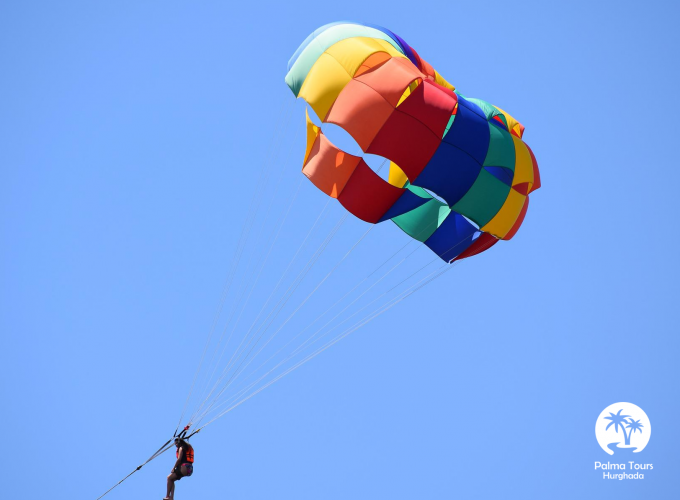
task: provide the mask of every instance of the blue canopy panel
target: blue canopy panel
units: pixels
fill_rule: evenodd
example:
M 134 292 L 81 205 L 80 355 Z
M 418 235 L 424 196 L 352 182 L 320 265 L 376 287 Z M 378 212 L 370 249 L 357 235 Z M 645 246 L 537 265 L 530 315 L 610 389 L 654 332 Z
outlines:
M 443 260 L 449 262 L 455 258 L 470 246 L 479 232 L 478 228 L 461 215 L 452 211 L 437 229 L 424 243 Z
M 456 113 L 456 117 L 448 133 L 444 136 L 442 140 L 447 143 L 457 147 L 469 154 L 480 166 L 484 163 L 489 147 L 490 135 L 488 122 L 482 110 L 475 104 L 458 95 L 458 108 Z
M 449 206 L 455 205 L 469 190 L 475 182 L 483 166 L 471 156 L 459 148 L 446 142 L 442 141 L 422 172 L 411 182 L 415 185 L 432 191 L 445 200 Z M 459 121 L 457 117 L 453 126 Z

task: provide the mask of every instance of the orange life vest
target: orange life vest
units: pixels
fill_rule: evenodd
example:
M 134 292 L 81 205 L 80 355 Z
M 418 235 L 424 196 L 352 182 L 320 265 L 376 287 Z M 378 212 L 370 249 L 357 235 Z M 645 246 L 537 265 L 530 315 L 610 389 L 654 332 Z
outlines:
M 182 445 L 184 458 L 186 462 L 190 463 L 194 463 L 194 452 L 193 447 L 189 444 L 185 442 L 185 443 L 186 444 Z M 179 448 L 176 452 L 176 457 L 179 458 Z

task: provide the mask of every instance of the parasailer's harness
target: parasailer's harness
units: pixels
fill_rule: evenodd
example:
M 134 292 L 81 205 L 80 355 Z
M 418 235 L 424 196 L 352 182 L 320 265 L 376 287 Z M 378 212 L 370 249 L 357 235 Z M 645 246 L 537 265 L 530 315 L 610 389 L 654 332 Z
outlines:
M 177 433 L 177 428 L 172 438 L 167 441 L 150 457 L 144 462 L 95 500 L 99 500 L 110 492 L 139 470 L 144 466 L 170 449 L 174 446 L 174 442 L 178 439 L 187 440 L 199 432 L 200 432 L 201 428 L 199 428 L 187 435 L 190 427 L 188 424 L 183 430 Z

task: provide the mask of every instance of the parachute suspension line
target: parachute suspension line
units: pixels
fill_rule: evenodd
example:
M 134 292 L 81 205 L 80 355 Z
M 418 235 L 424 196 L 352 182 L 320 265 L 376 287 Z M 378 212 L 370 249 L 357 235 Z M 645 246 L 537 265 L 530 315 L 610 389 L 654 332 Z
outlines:
M 298 255 L 306 243 L 317 227 L 319 221 L 325 219 L 327 209 L 330 204 L 331 199 L 329 198 L 324 207 L 319 214 L 312 227 L 309 231 L 285 270 L 274 289 L 270 295 L 265 305 L 260 311 L 260 314 L 269 302 L 271 298 L 280 285 L 282 281 L 287 274 Z M 226 366 L 221 376 L 210 391 L 207 397 L 202 398 L 202 402 L 197 410 L 191 416 L 190 422 L 193 422 L 195 417 L 202 409 L 225 376 L 227 370 Z M 221 360 L 226 350 L 227 346 L 226 344 L 219 359 Z M 250 333 L 250 329 L 246 335 L 246 336 Z M 255 325 L 251 325 L 251 329 Z
M 320 337 L 312 341 L 312 339 L 345 311 L 398 267 L 408 258 L 408 256 L 403 259 L 363 292 L 344 308 L 317 330 L 284 359 L 279 362 L 266 373 L 246 387 L 242 389 L 233 396 L 228 399 L 225 404 L 245 393 L 269 375 L 278 368 L 293 358 L 311 341 L 310 345 L 327 335 L 341 325 L 371 305 L 388 292 L 381 295 L 333 327 Z M 313 324 L 313 322 L 288 342 L 251 373 L 252 376 L 281 352 L 285 348 L 297 338 Z M 316 319 L 326 315 L 324 313 Z M 219 404 L 218 406 L 224 406 L 224 404 Z M 245 368 L 240 373 L 244 372 Z
M 362 319 L 323 346 L 271 381 L 250 396 L 239 403 L 243 402 L 289 373 L 301 366 L 345 337 L 379 316 L 393 307 L 453 267 L 444 265 L 405 291 L 399 296 L 393 299 L 391 303 L 384 304 L 383 306 L 370 313 Z M 330 333 L 331 329 L 322 336 L 317 339 L 318 341 Z
M 373 319 L 403 300 L 410 295 L 438 277 L 442 274 L 455 266 L 459 263 L 457 262 L 453 264 L 445 263 L 439 268 L 405 291 L 400 294 L 404 296 L 399 299 L 399 295 L 393 300 L 393 304 L 387 306 L 383 305 L 384 310 L 380 310 L 380 307 L 366 316 L 366 318 L 371 317 L 366 321 L 362 320 L 360 326 L 362 326 Z M 352 303 L 347 306 L 333 318 L 320 328 L 292 353 L 287 357 L 278 363 L 267 372 L 261 376 L 256 380 L 232 396 L 222 403 L 218 404 L 216 409 L 223 406 L 244 394 L 282 365 L 296 356 L 299 351 L 320 332 L 342 313 L 345 310 L 358 300 L 362 296 L 358 296 Z M 433 263 L 440 259 L 436 257 L 400 282 L 374 299 L 366 305 L 339 323 L 315 340 L 312 341 L 310 345 L 315 343 L 328 335 L 339 326 L 369 307 L 371 305 L 414 276 Z M 400 262 L 387 272 L 379 281 L 386 277 L 390 273 L 400 265 L 414 253 L 424 246 L 420 245 Z M 337 339 L 312 356 L 312 358 L 335 343 L 345 336 L 347 334 L 341 334 Z M 259 369 L 267 363 L 283 349 L 283 347 L 255 370 L 250 374 L 252 375 L 256 373 Z M 448 249 L 449 251 L 460 245 L 463 242 L 459 242 Z M 420 285 L 424 281 L 434 274 L 437 274 L 424 284 Z M 376 312 L 375 311 L 380 311 L 375 316 L 370 316 Z M 295 339 L 291 339 L 286 345 L 287 346 Z M 260 390 L 272 384 L 268 383 L 266 386 L 261 388 Z M 351 332 L 359 328 L 356 328 L 352 327 Z M 378 284 L 377 282 L 370 286 L 372 287 Z M 275 381 L 282 377 L 277 377 L 274 381 Z M 320 317 L 326 314 L 324 312 Z M 287 370 L 284 374 L 289 373 Z M 367 289 L 362 295 L 366 293 Z M 204 418 L 205 414 L 201 417 Z
M 297 251 L 289 263 L 278 282 L 270 294 L 265 304 L 260 311 L 260 315 L 278 288 L 290 269 L 297 257 L 309 238 L 315 230 L 320 220 L 325 219 L 326 211 L 330 203 L 330 198 L 317 217 L 307 235 L 297 250 Z M 228 371 L 228 365 L 224 369 L 219 379 L 217 380 L 208 394 L 202 401 L 198 408 L 195 410 L 190 419 L 190 426 L 194 421 L 196 416 L 203 408 L 226 375 Z M 254 326 L 254 322 L 239 345 L 239 349 L 243 342 Z M 226 344 L 220 356 L 220 361 L 226 351 L 227 346 Z
M 419 246 L 410 254 L 405 257 L 344 308 L 317 330 L 291 353 L 254 382 L 227 400 L 227 402 L 237 398 L 241 394 L 246 392 L 278 368 L 293 358 L 304 348 L 306 344 L 312 345 L 355 316 L 389 293 L 394 287 L 383 293 L 355 312 L 331 328 L 315 340 L 311 340 L 322 331 L 345 311 L 359 300 L 363 296 L 407 260 L 416 251 L 423 246 Z M 266 361 L 251 373 L 252 376 L 256 372 L 270 361 L 302 333 L 300 332 Z M 416 274 L 436 260 L 435 259 L 414 273 L 405 280 L 403 280 L 400 284 L 409 279 Z M 325 312 L 320 317 L 326 314 Z M 224 406 L 222 404 L 217 406 Z
M 98 497 L 96 500 L 99 500 L 105 496 L 122 483 L 136 472 L 140 470 L 142 467 L 170 449 L 174 446 L 173 440 L 169 440 L 155 453 L 148 459 L 131 472 L 108 490 Z
M 218 369 L 230 343 L 240 318 L 240 313 L 239 317 L 230 332 L 226 342 L 221 351 L 220 355 L 206 384 L 206 388 L 201 399 L 201 403 L 191 416 L 189 421 L 190 425 L 193 421 L 196 413 L 200 411 L 203 406 L 209 399 L 223 378 L 222 374 L 205 396 L 205 393 L 215 377 Z M 258 275 L 248 297 L 249 298 L 256 285 L 262 271 L 279 235 L 281 230 L 295 199 L 298 195 L 302 180 L 301 180 L 280 226 L 265 259 L 265 261 L 259 270 Z M 225 333 L 230 324 L 226 324 L 220 340 L 216 348 L 216 352 L 220 348 Z M 241 311 L 241 315 L 247 304 L 247 299 Z
M 285 326 L 296 314 L 324 283 L 345 260 L 366 236 L 370 233 L 374 226 L 371 226 L 353 245 L 350 249 L 334 266 L 307 296 L 302 302 L 289 316 L 267 341 L 250 360 L 248 364 L 253 361 L 256 357 L 268 344 Z
M 256 278 L 240 314 L 231 330 L 220 356 L 214 366 L 213 371 L 205 386 L 209 386 L 212 381 L 219 366 L 223 356 L 229 344 L 235 329 L 239 322 L 241 314 L 245 308 L 252 293 L 255 288 L 265 266 L 278 239 L 290 212 L 299 193 L 302 183 L 302 179 L 301 179 L 285 213 L 283 213 L 279 224 L 277 224 L 278 228 L 267 253 L 260 267 Z M 227 329 L 228 324 L 223 331 L 222 337 L 217 345 L 218 349 L 222 345 L 222 341 Z
M 255 344 L 256 345 L 267 330 L 271 325 L 303 280 L 314 265 L 347 218 L 349 214 L 344 214 L 336 225 L 331 231 L 314 255 L 299 274 L 294 285 L 291 285 L 277 305 L 278 309 L 271 320 L 267 323 Z M 241 356 L 248 348 L 250 344 L 257 334 L 262 329 L 261 325 L 260 330 L 256 331 L 242 350 L 232 356 L 232 361 L 235 356 L 234 365 Z M 206 412 L 214 405 L 216 401 L 227 388 L 225 385 L 215 397 Z M 230 359 L 229 365 L 225 369 L 225 377 L 232 365 L 233 366 Z M 242 345 L 248 335 L 247 333 L 240 345 Z M 274 310 L 271 311 L 268 317 L 269 318 Z
M 317 317 L 290 341 L 283 347 L 286 347 L 293 340 L 309 328 L 320 319 L 328 313 L 377 272 L 385 265 L 397 255 L 416 240 L 410 239 L 408 242 L 395 252 L 374 270 L 366 276 L 360 282 L 347 292 L 344 295 Z M 391 269 L 384 277 L 397 267 Z M 414 251 L 405 258 L 407 258 L 415 252 Z M 416 250 L 422 248 L 420 245 Z M 366 293 L 364 292 L 359 298 Z M 404 258 L 401 262 L 405 260 Z
M 394 253 L 379 266 L 364 278 L 348 292 L 344 295 L 306 327 L 301 331 L 303 332 L 321 318 L 329 312 L 349 295 L 365 282 L 398 254 L 408 246 L 415 240 L 411 240 Z M 394 266 L 378 280 L 371 285 L 323 326 L 320 328 L 322 329 L 355 303 L 364 295 L 397 268 L 423 246 L 418 246 L 415 250 L 402 259 L 398 264 Z M 312 335 L 309 340 L 319 331 Z
M 256 201 L 262 197 L 271 176 L 271 172 L 269 168 L 264 172 L 264 181 L 261 181 L 262 174 L 258 180 L 257 186 L 252 199 L 244 229 L 247 229 L 246 237 L 239 241 L 240 246 L 239 253 L 239 259 L 234 270 L 234 277 L 238 269 L 240 262 L 240 258 L 245 250 L 256 219 L 261 207 Z M 238 300 L 232 303 L 228 319 L 221 336 L 211 358 L 211 364 L 213 363 L 216 353 L 224 338 L 226 332 L 233 319 L 235 313 L 247 290 L 248 286 L 247 282 L 243 284 L 241 293 Z M 278 155 L 279 147 L 277 145 L 269 156 L 267 165 L 271 167 Z M 252 260 L 254 256 L 254 252 L 250 252 L 248 262 L 245 269 L 247 270 L 251 268 Z M 272 196 L 268 209 L 267 216 L 271 208 L 273 201 Z M 285 132 L 280 137 L 282 142 L 285 136 Z M 208 384 L 204 384 L 204 395 Z M 280 174 L 283 175 L 283 169 Z
M 408 290 L 402 293 L 401 296 L 385 306 L 380 310 L 374 314 L 370 315 L 363 320 L 351 327 L 323 346 L 261 387 L 251 394 L 225 410 L 199 428 L 197 431 L 203 429 L 215 421 L 228 413 L 277 381 L 309 361 L 347 336 L 360 328 L 390 309 L 442 275 L 455 266 L 451 265 L 444 265 L 419 282 Z
M 175 434 L 180 427 L 204 360 L 208 348 L 213 335 L 231 286 L 235 272 L 238 266 L 245 242 L 247 240 L 246 229 L 250 225 L 248 219 L 242 228 L 237 246 L 237 250 L 233 259 L 229 274 L 225 282 L 217 310 L 213 319 L 207 340 L 200 359 L 198 366 L 196 370 L 175 431 Z M 265 160 L 259 173 L 257 186 L 260 186 L 260 181 L 265 174 L 269 160 L 270 154 L 274 149 L 277 137 L 281 130 L 280 125 L 284 122 L 289 122 L 295 105 L 289 106 L 286 114 L 285 108 L 287 101 L 284 100 L 279 110 L 278 116 L 272 138 L 269 142 L 270 146 L 265 156 Z M 251 200 L 248 212 L 252 212 L 257 196 L 257 191 Z M 283 132 L 289 128 L 285 127 Z
M 280 326 L 257 352 L 239 372 L 234 376 L 234 380 L 254 361 L 259 354 L 276 336 L 286 325 L 323 284 L 352 252 L 359 244 L 370 232 L 374 226 L 371 226 L 359 239 L 333 268 L 317 285 L 314 289 Z M 300 332 L 300 333 L 304 332 L 312 323 Z M 290 344 L 293 339 L 284 345 L 284 347 Z M 295 339 L 299 334 L 294 337 Z M 280 352 L 281 349 L 276 353 Z
M 255 337 L 261 330 L 261 333 L 255 345 L 256 345 L 267 330 L 271 325 L 297 288 L 314 265 L 348 216 L 346 213 L 332 230 L 303 270 L 297 275 L 294 285 L 291 285 L 275 307 L 270 313 L 258 330 L 255 331 L 248 341 L 243 350 L 240 350 L 241 346 L 251 331 L 249 331 L 239 347 L 240 351 L 234 353 L 219 382 L 223 381 L 230 369 L 239 359 L 248 348 Z M 225 385 L 214 398 L 206 412 L 216 403 L 219 397 L 223 394 L 227 387 Z M 270 317 L 274 314 L 273 318 Z M 269 321 L 265 326 L 268 319 Z
M 422 245 L 418 246 L 381 278 L 366 290 L 332 319 L 319 329 L 290 355 L 281 362 L 275 366 L 272 370 L 291 359 L 296 355 L 298 351 L 332 321 L 359 300 L 362 296 L 379 283 L 383 279 L 418 250 L 423 247 Z M 284 346 L 284 347 L 288 346 L 291 342 L 297 338 L 315 322 L 322 317 L 329 311 L 339 302 L 341 301 L 371 276 L 381 268 L 395 256 L 408 246 L 414 240 L 410 240 L 384 262 L 375 270 L 365 278 L 341 299 L 338 301 L 325 312 L 318 317 L 300 332 Z M 247 364 L 237 373 L 235 372 L 230 379 L 225 387 L 224 386 L 210 406 L 212 407 L 216 405 L 218 407 L 223 406 L 224 403 L 216 404 L 219 398 L 231 384 L 247 367 L 285 325 L 284 324 L 274 333 Z M 375 299 L 351 316 L 347 318 L 327 332 L 324 336 L 337 327 L 375 302 L 377 299 Z M 370 231 L 374 226 L 371 227 L 355 244 L 349 252 L 344 256 L 343 261 L 359 243 Z M 283 349 L 282 347 L 272 356 L 255 370 L 250 375 L 254 375 L 263 365 L 267 363 Z M 214 411 L 214 408 L 207 408 L 201 415 L 199 422 L 211 411 Z M 434 257 L 428 264 L 429 265 L 439 259 Z M 231 396 L 227 401 L 231 400 L 235 396 Z M 192 426 L 195 420 L 192 416 Z M 422 268 L 415 272 L 416 275 Z M 414 275 L 410 275 L 408 279 Z M 384 294 L 377 298 L 384 296 Z M 427 227 L 423 230 L 427 230 Z M 340 264 L 340 261 L 336 266 Z M 400 284 L 404 282 L 404 279 Z
M 284 363 L 293 357 L 318 333 L 336 319 L 344 312 L 379 283 L 388 275 L 402 263 L 407 259 L 405 258 L 396 265 L 354 299 L 351 303 L 346 306 L 332 318 L 328 321 L 292 352 L 282 363 Z M 315 320 L 302 330 L 276 352 L 261 365 L 253 371 L 253 373 L 257 372 L 261 367 L 268 363 L 271 359 L 277 355 L 316 322 L 320 318 L 324 316 L 327 312 L 331 310 L 333 306 L 326 311 L 315 319 Z M 285 325 L 284 323 L 274 335 L 280 331 Z M 256 356 L 253 356 L 248 364 L 254 360 Z M 267 346 L 264 344 L 258 353 Z M 360 285 L 356 285 L 352 290 L 353 291 Z M 273 339 L 273 335 L 267 342 L 268 343 Z M 244 371 L 247 366 L 246 365 L 240 373 Z M 369 233 L 368 232 L 364 234 L 364 236 Z M 343 298 L 347 296 L 346 294 Z
M 412 238 L 393 254 L 364 279 L 367 279 L 375 273 L 394 257 L 398 254 L 408 246 L 418 240 Z M 428 222 L 415 236 L 415 238 L 420 236 L 430 229 L 437 222 Z M 423 247 L 423 245 L 416 247 L 419 249 Z M 413 254 L 413 251 L 409 256 Z
M 367 293 L 381 282 L 385 278 L 400 266 L 415 253 L 424 246 L 420 245 L 402 259 L 381 277 L 355 298 L 292 352 L 284 361 L 289 360 L 320 332 L 359 300 Z M 366 305 L 348 317 L 343 320 L 323 335 L 325 336 L 340 325 L 344 323 L 363 310 L 414 276 L 437 260 L 437 258 L 433 258 L 430 262 L 413 273 L 374 299 Z M 367 276 L 357 285 L 312 322 L 301 333 L 308 328 L 332 309 L 352 292 L 382 268 L 388 262 L 395 256 L 408 246 L 414 240 L 410 240 Z M 262 365 L 254 371 L 255 373 Z
M 372 225 L 353 245 L 306 297 L 260 348 L 252 357 L 250 355 L 264 335 L 267 329 L 263 331 L 239 365 L 235 370 L 223 389 L 217 397 L 219 397 L 257 357 L 262 350 L 269 344 L 286 325 L 308 301 L 323 284 L 346 259 L 371 231 L 375 227 Z M 242 367 L 246 360 L 249 361 Z M 271 326 L 271 321 L 267 327 Z
M 322 335 L 319 339 L 313 341 L 313 343 L 327 335 L 338 326 L 351 318 L 377 301 L 381 298 L 389 294 L 393 290 L 397 288 L 404 283 L 419 273 L 424 269 L 428 267 L 433 263 L 439 260 L 436 256 L 428 263 L 421 267 L 417 270 L 383 293 L 374 299 L 366 305 L 345 319 Z M 438 272 L 439 270 L 444 269 L 440 274 L 452 268 L 458 264 L 457 262 L 453 264 L 444 263 L 438 270 L 427 276 L 430 276 Z M 395 269 L 409 257 L 419 249 L 424 247 L 419 246 L 416 250 L 404 258 L 400 263 L 395 266 L 383 276 L 380 280 L 381 280 Z M 309 340 L 312 338 L 335 319 L 340 313 L 315 332 Z M 450 247 L 448 251 L 452 250 L 463 242 L 460 242 Z M 353 302 L 354 303 L 361 297 L 357 297 Z M 377 282 L 370 286 L 371 288 L 377 284 Z M 412 294 L 413 292 L 407 294 L 404 298 L 407 296 Z M 346 309 L 353 304 L 349 304 L 345 309 Z M 436 279 L 439 275 L 439 273 L 436 277 L 431 280 Z M 418 289 L 422 288 L 423 285 L 417 288 Z M 289 359 L 293 356 L 289 356 L 288 360 Z M 419 286 L 417 284 L 413 286 Z M 404 299 L 399 299 L 400 301 Z
M 223 406 L 249 390 L 279 367 L 295 356 L 300 349 L 335 319 L 335 317 L 318 330 L 291 354 L 269 370 L 269 371 L 247 386 L 239 391 L 233 396 L 217 407 Z M 316 343 L 317 341 L 326 336 L 339 326 L 353 317 L 390 292 L 394 287 L 374 299 L 365 306 L 329 330 L 320 337 L 313 341 L 312 344 Z M 252 376 L 255 373 L 278 353 L 282 350 L 280 349 L 275 355 L 269 358 L 266 362 L 251 373 Z M 384 275 L 381 280 L 401 264 L 400 262 Z M 436 257 L 428 264 L 417 271 L 412 276 L 426 267 L 438 259 Z M 449 268 L 453 266 L 444 265 L 443 267 Z M 355 302 L 361 297 L 358 297 L 353 301 Z M 335 316 L 337 318 L 342 311 Z M 408 256 L 401 261 L 406 260 Z M 401 282 L 402 283 L 411 277 Z M 352 305 L 350 304 L 345 309 Z M 291 343 L 289 341 L 287 345 Z M 373 286 L 377 284 L 376 282 Z
M 199 421 L 205 418 L 207 414 L 223 406 L 230 401 L 238 397 L 249 390 L 272 372 L 285 363 L 296 356 L 308 343 L 314 344 L 319 340 L 329 334 L 339 326 L 369 307 L 383 297 L 433 263 L 439 261 L 438 257 L 433 258 L 431 261 L 391 288 L 374 299 L 366 305 L 333 327 L 316 340 L 313 340 L 319 333 L 375 286 L 424 245 L 419 245 L 395 266 L 363 292 L 325 324 L 294 350 L 291 354 L 276 365 L 262 376 L 230 397 L 224 403 L 216 404 L 218 399 L 216 397 L 210 408 L 203 412 Z M 228 384 L 220 392 L 220 396 L 225 391 L 232 381 L 242 374 L 255 358 L 254 356 L 243 368 L 234 373 Z M 331 308 L 318 317 L 302 331 L 292 339 L 286 343 L 285 348 L 297 338 L 315 322 L 322 317 L 331 309 L 336 305 L 334 304 Z M 382 267 L 398 253 L 409 245 L 407 243 L 363 280 L 364 281 Z M 252 372 L 249 376 L 255 375 L 259 370 L 281 352 L 283 348 L 280 348 L 276 353 Z M 283 326 L 259 349 L 255 356 L 258 355 L 281 329 Z M 462 243 L 461 241 L 448 250 L 451 250 Z M 360 285 L 356 285 L 350 292 L 357 288 Z M 349 293 L 339 300 L 342 301 Z M 451 268 L 450 264 L 444 267 Z
M 250 291 L 232 328 L 222 353 L 226 350 L 232 337 L 233 333 L 236 328 L 254 290 L 255 289 L 263 271 L 282 230 L 290 212 L 298 196 L 302 183 L 303 179 L 300 179 L 296 191 L 289 201 L 287 209 L 283 211 L 276 224 L 276 230 L 275 235 L 264 258 L 263 259 Z M 214 377 L 223 356 L 219 357 L 217 363 L 214 363 L 216 354 L 222 344 L 226 332 L 230 324 L 227 323 L 213 352 L 209 366 L 213 366 L 212 372 L 205 385 L 201 399 L 205 396 L 206 391 Z M 284 163 L 288 158 L 292 150 L 292 146 L 296 141 L 298 133 L 297 130 L 287 154 L 284 158 Z M 264 219 L 267 220 L 274 202 L 274 197 L 271 197 L 269 205 Z M 279 177 L 277 185 L 281 182 L 285 170 L 281 168 L 281 173 Z M 244 293 L 247 288 L 247 282 L 244 288 Z M 250 261 L 247 268 L 249 267 Z
M 361 298 L 408 259 L 417 251 L 424 247 L 421 245 L 416 247 L 413 251 L 406 256 L 379 279 L 371 285 L 314 333 L 298 347 L 286 358 L 275 366 L 270 372 L 294 357 L 298 352 L 320 332 L 327 326 Z M 324 312 L 316 318 L 263 363 L 250 374 L 253 375 L 276 356 L 316 322 L 325 315 L 394 257 L 415 240 L 411 240 L 403 246 L 348 292 Z M 339 326 L 403 283 L 429 265 L 438 260 L 438 258 L 433 258 L 430 262 L 402 281 L 335 326 L 324 335 L 326 335 Z M 285 325 L 285 322 L 260 349 L 234 378 L 237 378 Z M 351 249 L 355 248 L 374 226 L 371 227 Z

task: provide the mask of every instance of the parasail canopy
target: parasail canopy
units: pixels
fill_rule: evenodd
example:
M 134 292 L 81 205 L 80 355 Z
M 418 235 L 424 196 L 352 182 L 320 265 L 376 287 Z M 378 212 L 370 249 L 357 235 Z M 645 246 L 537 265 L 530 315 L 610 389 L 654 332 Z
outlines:
M 303 98 L 323 122 L 340 126 L 352 136 L 364 153 L 382 156 L 390 161 L 389 179 L 384 180 L 359 156 L 349 154 L 336 147 L 307 116 L 307 144 L 302 171 L 319 190 L 336 199 L 352 214 L 370 224 L 391 220 L 411 237 L 424 243 L 442 259 L 449 262 L 484 252 L 500 239 L 509 240 L 514 236 L 524 220 L 531 192 L 540 187 L 540 176 L 534 155 L 522 139 L 524 127 L 507 112 L 480 99 L 465 98 L 399 36 L 380 26 L 350 22 L 336 22 L 317 29 L 303 42 L 289 61 L 286 82 L 295 96 Z

